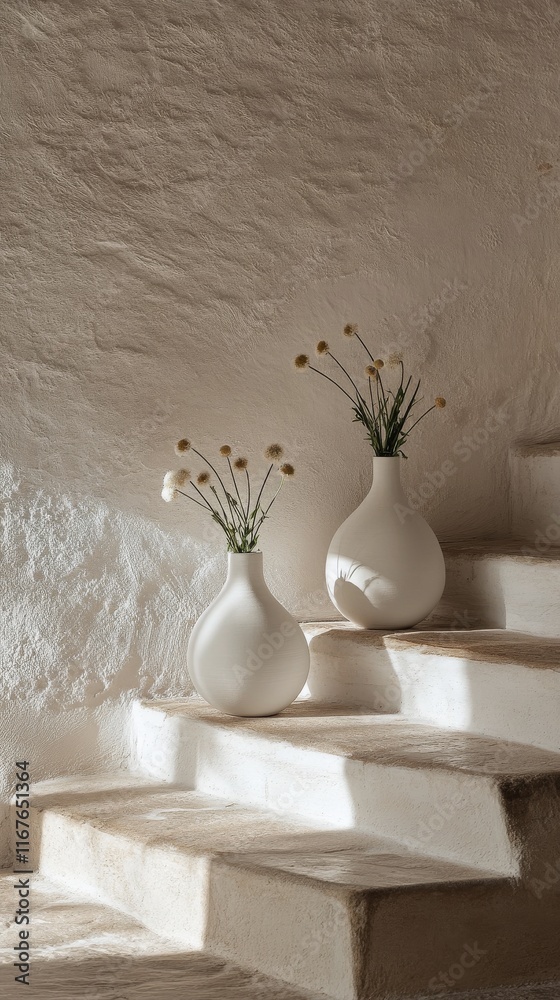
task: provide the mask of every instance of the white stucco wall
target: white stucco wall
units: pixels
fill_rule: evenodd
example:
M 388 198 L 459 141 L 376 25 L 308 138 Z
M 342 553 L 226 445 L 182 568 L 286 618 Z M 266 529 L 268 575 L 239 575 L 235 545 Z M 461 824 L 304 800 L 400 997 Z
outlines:
M 312 2 L 107 2 L 95 4 L 5 1 L 1 15 L 5 165 L 1 254 L 4 267 L 0 379 L 4 524 L 0 581 L 3 787 L 9 790 L 11 752 L 33 757 L 36 778 L 67 768 L 122 763 L 122 713 L 138 693 L 177 695 L 188 690 L 183 657 L 189 628 L 222 580 L 223 546 L 194 511 L 159 500 L 161 474 L 173 463 L 172 442 L 184 433 L 211 451 L 224 442 L 257 452 L 272 439 L 284 441 L 299 471 L 262 539 L 276 595 L 303 617 L 333 613 L 323 589 L 322 564 L 330 535 L 362 495 L 369 477 L 369 452 L 345 405 L 326 386 L 291 371 L 291 357 L 324 335 L 350 358 L 354 346 L 338 334 L 348 319 L 375 334 L 376 355 L 401 346 L 410 367 L 424 376 L 427 398 L 442 392 L 450 406 L 417 430 L 406 469 L 408 488 L 430 493 L 429 475 L 449 460 L 454 470 L 423 508 L 444 538 L 507 530 L 507 445 L 518 438 L 551 437 L 557 428 L 560 173 L 558 165 L 558 4 L 530 0 L 411 4 L 357 0 Z M 464 443 L 504 403 L 508 414 L 482 445 Z

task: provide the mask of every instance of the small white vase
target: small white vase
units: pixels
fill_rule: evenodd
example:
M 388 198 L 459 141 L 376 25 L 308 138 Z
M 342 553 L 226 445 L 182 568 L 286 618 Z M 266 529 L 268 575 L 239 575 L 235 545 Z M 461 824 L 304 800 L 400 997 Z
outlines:
M 445 585 L 445 565 L 440 545 L 434 533 L 419 513 L 411 509 L 401 484 L 399 457 L 373 457 L 373 485 L 365 499 L 335 533 L 328 552 L 326 567 L 327 588 L 331 599 L 342 615 L 357 626 L 369 629 L 395 629 L 412 627 L 428 616 L 440 600 Z
M 309 647 L 299 624 L 271 594 L 264 580 L 262 553 L 228 553 L 228 573 L 224 587 L 197 622 L 191 634 L 187 655 L 188 671 L 197 693 L 218 710 L 232 716 L 257 717 L 274 715 L 292 703 L 304 687 L 309 670 Z

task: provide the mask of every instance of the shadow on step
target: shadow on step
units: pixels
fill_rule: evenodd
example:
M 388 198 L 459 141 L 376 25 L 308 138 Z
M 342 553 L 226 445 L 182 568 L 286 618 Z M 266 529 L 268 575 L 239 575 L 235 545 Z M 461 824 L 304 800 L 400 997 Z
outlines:
M 236 959 L 246 966 L 257 966 L 271 976 L 284 979 L 298 989 L 315 990 L 340 1000 L 402 1000 L 436 995 L 456 998 L 470 990 L 484 991 L 531 981 L 559 981 L 560 957 L 557 943 L 558 905 L 553 898 L 541 902 L 523 888 L 506 881 L 417 884 L 365 889 L 346 872 L 345 885 L 316 881 L 326 876 L 319 868 L 302 875 L 302 866 L 278 859 L 282 872 L 266 872 L 273 859 L 247 855 L 212 859 L 209 872 L 204 948 Z M 503 999 L 529 1000 L 531 992 L 509 993 L 504 988 Z M 552 986 L 533 996 L 559 1000 Z M 481 992 L 483 1000 L 493 1000 L 492 992 Z
M 102 953 L 103 942 L 99 941 L 99 954 L 86 956 L 78 961 L 69 957 L 57 958 L 54 948 L 51 957 L 45 958 L 41 955 L 31 961 L 30 985 L 26 987 L 14 981 L 11 967 L 0 964 L 0 994 L 3 1000 L 20 1000 L 23 994 L 38 1000 L 301 1000 L 301 996 L 282 984 L 277 984 L 256 973 L 243 970 L 221 959 L 195 952 L 150 955 L 111 955 Z

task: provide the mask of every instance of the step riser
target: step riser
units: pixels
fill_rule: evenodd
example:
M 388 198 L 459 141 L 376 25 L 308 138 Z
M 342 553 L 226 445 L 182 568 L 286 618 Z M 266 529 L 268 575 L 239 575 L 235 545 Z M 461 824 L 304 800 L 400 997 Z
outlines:
M 486 886 L 467 891 L 436 892 L 428 899 L 417 892 L 408 893 L 405 899 L 406 912 L 412 931 L 403 933 L 402 913 L 397 899 L 383 900 L 372 921 L 369 944 L 372 957 L 368 969 L 368 979 L 363 990 L 363 1000 L 401 1000 L 405 997 L 447 996 L 481 988 L 531 980 L 553 979 L 560 964 L 557 935 L 557 923 L 560 913 L 555 902 L 548 899 L 544 905 L 524 892 Z M 387 982 L 387 959 L 393 964 L 397 950 L 399 966 Z
M 411 888 L 398 893 L 350 891 L 342 887 L 319 888 L 311 880 L 287 874 L 281 876 L 231 864 L 225 859 L 200 859 L 102 831 L 53 811 L 37 815 L 41 834 L 41 869 L 44 874 L 86 889 L 189 949 L 198 948 L 284 980 L 300 989 L 316 990 L 338 1000 L 395 1000 L 409 994 L 441 991 L 441 974 L 449 976 L 462 988 L 502 983 L 546 969 L 550 978 L 558 973 L 557 944 L 551 916 L 556 910 L 552 893 L 538 902 L 534 896 L 515 894 L 507 883 Z
M 538 551 L 546 551 L 546 547 L 560 546 L 560 450 L 533 454 L 522 449 L 518 451 L 512 451 L 510 458 L 511 482 L 511 529 L 514 536 L 527 539 L 530 544 L 539 546 Z
M 53 811 L 42 812 L 32 809 L 35 826 L 35 842 L 40 844 L 39 869 L 42 875 L 55 881 L 61 881 L 73 888 L 92 892 L 105 903 L 116 907 L 139 920 L 152 931 L 178 941 L 188 949 L 198 950 L 203 947 L 206 915 L 204 904 L 209 875 L 209 861 L 203 858 L 178 855 L 122 837 L 114 836 Z
M 434 613 L 433 620 L 455 627 L 478 628 L 504 628 L 540 636 L 560 638 L 559 596 L 560 592 L 560 562 L 502 556 L 478 558 L 464 555 L 446 553 L 447 579 L 442 601 Z
M 232 868 L 223 862 L 167 850 L 108 833 L 55 812 L 34 810 L 38 828 L 34 838 L 41 841 L 41 874 L 94 893 L 105 902 L 130 914 L 150 929 L 176 941 L 188 949 L 201 949 L 277 977 L 304 989 L 324 991 L 340 1000 L 355 1000 L 355 903 L 350 893 L 320 891 L 311 881 L 264 876 L 249 869 Z M 331 928 L 335 931 L 316 935 L 317 928 Z
M 560 672 L 524 668 L 514 664 L 475 662 L 451 657 L 393 650 L 391 654 L 402 685 L 402 711 L 407 717 L 422 719 L 440 727 L 474 732 L 505 740 L 537 746 L 555 752 L 560 751 L 560 729 L 558 719 L 558 707 L 560 703 Z
M 402 713 L 405 717 L 422 721 L 439 727 L 488 735 L 496 738 L 529 744 L 556 752 L 560 752 L 560 727 L 558 723 L 558 707 L 560 703 L 560 670 L 537 669 L 504 662 L 487 662 L 425 651 L 420 646 L 408 647 L 393 639 L 365 644 L 336 631 L 332 639 L 327 633 L 310 638 L 311 664 L 308 687 L 314 701 L 385 713 Z
M 184 717 L 173 716 L 139 705 L 135 707 L 135 756 L 139 769 L 156 779 L 180 782 L 210 794 L 304 818 L 331 827 L 359 829 L 396 840 L 413 850 L 509 875 L 518 875 L 520 862 L 510 842 L 507 819 L 498 787 L 491 777 L 457 773 L 443 769 L 385 767 L 296 747 L 286 743 L 215 728 Z

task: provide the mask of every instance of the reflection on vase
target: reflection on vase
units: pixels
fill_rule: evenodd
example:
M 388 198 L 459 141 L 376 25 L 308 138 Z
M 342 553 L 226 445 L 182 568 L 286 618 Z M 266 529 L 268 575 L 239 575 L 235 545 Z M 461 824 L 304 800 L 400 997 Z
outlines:
M 331 599 L 342 615 L 357 626 L 370 629 L 408 628 L 417 624 L 429 615 L 441 598 L 445 582 L 445 568 L 441 548 L 435 534 L 420 514 L 410 508 L 400 480 L 400 457 L 373 457 L 373 485 L 365 499 L 336 532 L 329 549 L 326 568 L 327 586 Z

